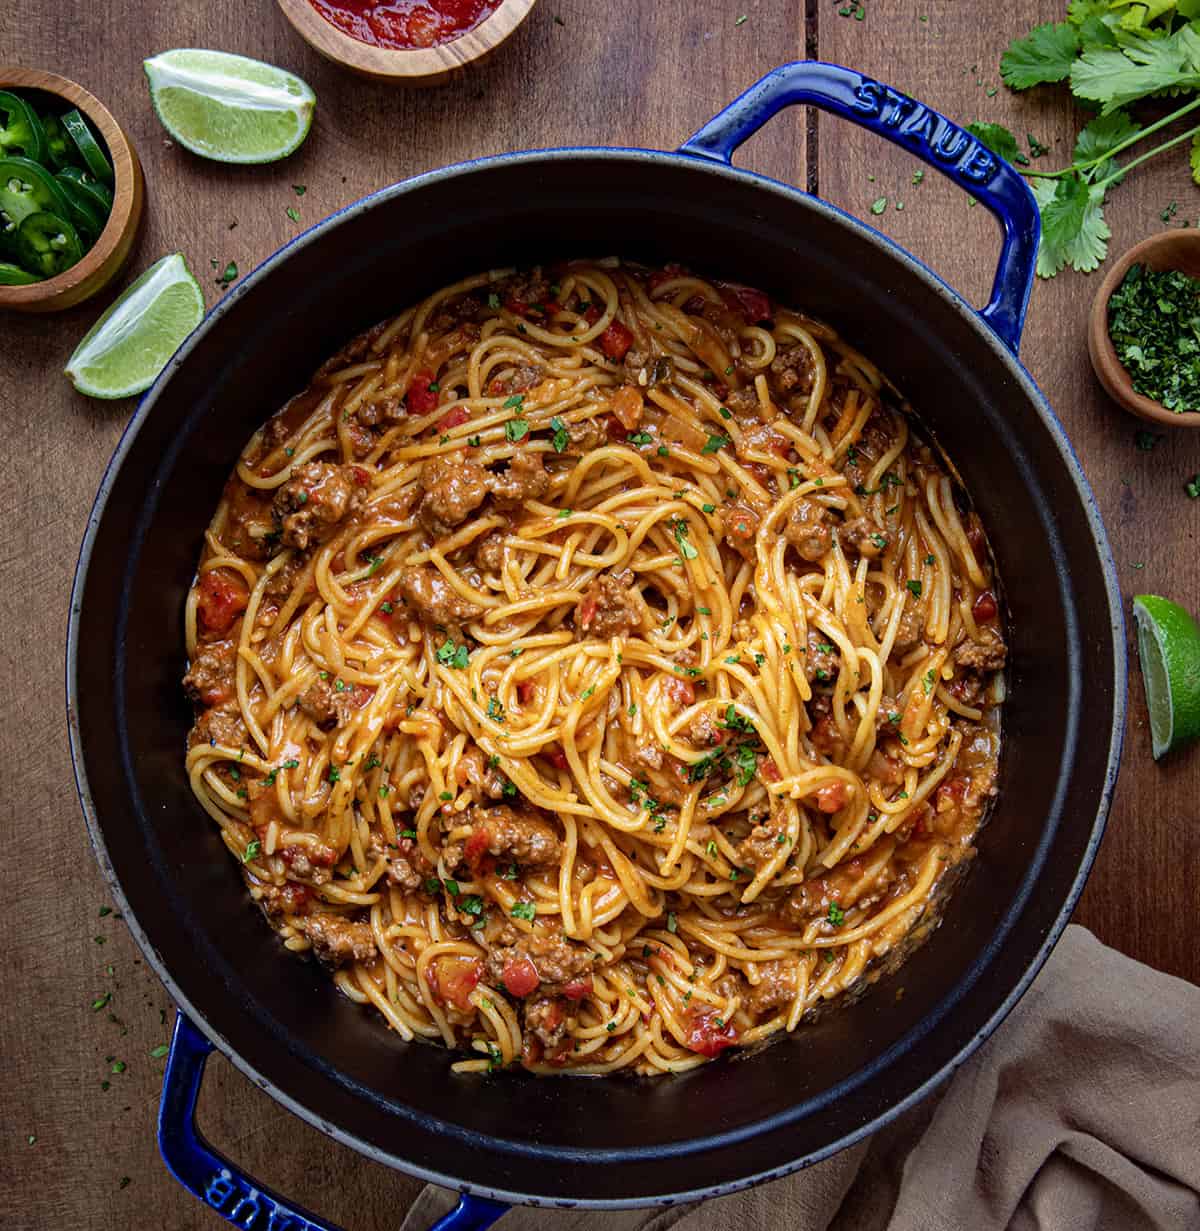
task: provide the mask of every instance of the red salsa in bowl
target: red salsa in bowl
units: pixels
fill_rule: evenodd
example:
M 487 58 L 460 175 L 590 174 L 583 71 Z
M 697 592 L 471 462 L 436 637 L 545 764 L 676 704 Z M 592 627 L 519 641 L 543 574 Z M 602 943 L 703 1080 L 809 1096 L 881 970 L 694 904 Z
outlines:
M 325 20 L 348 35 L 366 44 L 394 50 L 424 49 L 449 42 L 472 30 L 498 9 L 504 0 L 309 0 L 313 7 Z

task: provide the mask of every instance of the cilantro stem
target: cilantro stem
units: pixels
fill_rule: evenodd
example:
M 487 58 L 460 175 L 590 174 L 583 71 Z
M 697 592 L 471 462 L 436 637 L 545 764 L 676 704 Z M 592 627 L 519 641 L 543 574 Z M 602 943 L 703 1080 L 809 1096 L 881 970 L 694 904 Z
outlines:
M 1106 188 L 1122 179 L 1128 172 L 1141 163 L 1183 142 L 1191 139 L 1195 134 L 1200 133 L 1200 125 L 1197 125 L 1131 160 L 1108 176 L 1092 185 L 1093 189 L 1098 188 Z
M 1173 123 L 1180 118 L 1200 106 L 1200 96 L 1152 124 L 1140 129 L 1135 133 L 1094 158 L 1074 163 L 1070 166 L 1050 172 L 1030 170 L 1020 172 L 1028 178 L 1060 178 L 1075 172 L 1084 171 L 1108 161 L 1120 153 Z M 1131 163 L 1121 169 L 1121 174 L 1137 163 Z M 1164 145 L 1156 148 L 1154 152 L 1169 147 Z M 1191 135 L 1196 129 L 1192 129 L 1184 136 Z M 1105 182 L 1116 182 L 1108 178 Z

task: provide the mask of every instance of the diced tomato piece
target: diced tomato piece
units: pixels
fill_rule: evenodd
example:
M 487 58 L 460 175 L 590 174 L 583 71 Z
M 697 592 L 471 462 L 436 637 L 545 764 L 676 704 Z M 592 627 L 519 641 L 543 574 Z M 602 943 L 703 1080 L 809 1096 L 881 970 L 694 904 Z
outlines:
M 594 305 L 590 305 L 583 314 L 585 321 L 589 324 L 594 324 L 601 318 L 601 310 Z
M 670 677 L 663 686 L 665 691 L 675 703 L 681 706 L 694 704 L 695 699 L 695 688 L 691 682 L 674 677 Z
M 998 605 L 994 594 L 989 590 L 985 590 L 978 595 L 973 604 L 972 611 L 974 619 L 978 622 L 987 622 L 995 619 L 998 614 Z
M 415 373 L 405 399 L 406 406 L 409 411 L 416 414 L 425 414 L 437 408 L 438 401 L 438 392 L 429 388 L 434 382 L 434 375 L 429 369 L 421 369 Z
M 370 481 L 371 473 L 367 468 L 360 466 L 353 466 L 352 471 L 355 481 L 360 486 L 366 486 Z
M 833 814 L 841 810 L 847 804 L 849 792 L 845 782 L 839 781 L 822 786 L 816 793 L 816 801 L 818 809 L 824 813 Z
M 449 955 L 435 960 L 430 969 L 430 982 L 436 997 L 463 1012 L 471 1010 L 470 994 L 481 980 L 483 972 L 482 962 L 478 959 L 461 955 Z
M 966 534 L 969 543 L 977 559 L 981 559 L 985 556 L 986 540 L 982 525 L 976 515 L 971 514 L 968 519 Z
M 521 705 L 526 705 L 534 696 L 536 685 L 534 679 L 525 679 L 517 682 L 516 688 L 518 699 Z
M 756 288 L 734 284 L 725 284 L 722 289 L 722 297 L 728 306 L 742 314 L 749 322 L 753 323 L 772 318 L 771 304 L 767 295 Z
M 446 432 L 469 421 L 471 413 L 459 403 L 451 409 L 438 423 L 438 430 Z
M 958 776 L 942 783 L 937 789 L 936 795 L 937 811 L 944 811 L 962 801 L 968 784 L 966 777 Z
M 561 1001 L 556 997 L 551 1002 L 550 1006 L 546 1011 L 542 1020 L 545 1027 L 549 1030 L 553 1030 L 562 1022 L 564 1015 L 563 1007 Z
M 504 302 L 504 308 L 510 312 L 523 318 L 528 316 L 530 305 L 513 297 L 509 297 Z
M 598 599 L 592 595 L 586 595 L 577 608 L 577 622 L 579 627 L 586 630 L 594 620 L 598 610 Z
M 614 395 L 611 402 L 612 410 L 615 417 L 627 431 L 632 431 L 640 424 L 644 408 L 644 399 L 640 390 L 630 385 L 623 385 Z
M 220 635 L 227 633 L 247 605 L 249 595 L 247 587 L 240 577 L 221 569 L 214 569 L 204 573 L 199 580 L 198 615 L 204 630 Z
M 617 440 L 624 441 L 626 437 L 627 431 L 621 423 L 619 419 L 613 414 L 608 414 L 604 419 L 605 426 L 608 437 L 612 440 Z
M 348 699 L 351 705 L 357 708 L 360 708 L 369 702 L 375 694 L 375 687 L 361 684 L 353 687 L 350 691 Z
M 630 330 L 619 321 L 613 320 L 600 337 L 599 342 L 600 347 L 607 357 L 615 361 L 621 361 L 629 350 L 634 340 L 634 336 Z
M 669 263 L 659 270 L 654 271 L 649 277 L 648 281 L 649 289 L 653 291 L 666 282 L 678 277 L 684 272 L 681 266 L 673 263 Z
M 481 826 L 473 831 L 466 843 L 464 849 L 464 858 L 470 868 L 475 869 L 487 852 L 491 841 L 491 836 L 486 826 Z
M 771 782 L 776 782 L 781 780 L 781 774 L 777 765 L 772 757 L 768 756 L 762 759 L 759 763 L 759 774 L 765 780 Z
M 516 998 L 523 998 L 531 994 L 539 985 L 538 973 L 532 961 L 526 956 L 508 960 L 502 971 L 502 980 L 507 991 Z
M 692 1018 L 689 1028 L 686 1044 L 689 1050 L 713 1059 L 723 1050 L 736 1044 L 738 1039 L 737 1031 L 732 1024 L 723 1023 L 717 1015 L 712 1013 L 706 1013 Z
M 589 975 L 574 979 L 563 985 L 562 992 L 567 999 L 577 1001 L 591 993 L 593 989 L 593 978 Z
M 569 761 L 564 751 L 559 747 L 552 747 L 545 750 L 543 754 L 556 769 L 565 771 L 569 769 Z

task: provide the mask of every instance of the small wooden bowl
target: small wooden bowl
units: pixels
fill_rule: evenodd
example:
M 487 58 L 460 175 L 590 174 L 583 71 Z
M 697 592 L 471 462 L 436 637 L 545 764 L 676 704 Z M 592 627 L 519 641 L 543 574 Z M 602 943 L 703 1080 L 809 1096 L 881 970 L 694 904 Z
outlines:
M 1172 427 L 1200 427 L 1200 412 L 1176 412 L 1134 391 L 1131 376 L 1119 360 L 1108 331 L 1109 300 L 1133 264 L 1141 264 L 1156 271 L 1177 270 L 1193 278 L 1200 278 L 1200 231 L 1173 229 L 1153 236 L 1132 247 L 1113 265 L 1098 290 L 1090 311 L 1088 326 L 1088 348 L 1094 370 L 1103 387 L 1122 408 L 1144 419 Z
M 25 286 L 0 287 L 0 309 L 37 313 L 58 311 L 76 305 L 99 291 L 118 274 L 130 256 L 142 218 L 144 202 L 144 180 L 139 160 L 129 139 L 108 110 L 89 92 L 71 80 L 46 71 L 0 65 L 0 88 L 21 92 L 38 91 L 55 96 L 70 106 L 77 107 L 103 139 L 113 162 L 115 180 L 112 211 L 98 240 L 74 266 L 55 277 Z
M 361 42 L 332 25 L 306 0 L 278 0 L 280 8 L 297 32 L 318 52 L 331 60 L 364 76 L 392 83 L 425 86 L 439 84 L 449 77 L 460 73 L 469 65 L 480 63 L 499 47 L 528 16 L 537 0 L 504 0 L 494 12 L 474 29 L 446 43 L 426 49 L 403 50 L 382 48 Z

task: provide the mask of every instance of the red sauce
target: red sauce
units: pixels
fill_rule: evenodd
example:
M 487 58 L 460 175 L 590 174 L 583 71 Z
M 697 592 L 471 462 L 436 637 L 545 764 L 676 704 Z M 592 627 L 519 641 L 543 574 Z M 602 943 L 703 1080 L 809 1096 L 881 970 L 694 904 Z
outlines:
M 359 41 L 384 48 L 405 50 L 431 47 L 448 42 L 473 29 L 498 8 L 502 0 L 309 0 L 324 19 Z

